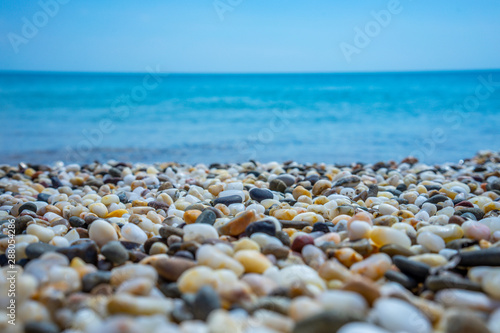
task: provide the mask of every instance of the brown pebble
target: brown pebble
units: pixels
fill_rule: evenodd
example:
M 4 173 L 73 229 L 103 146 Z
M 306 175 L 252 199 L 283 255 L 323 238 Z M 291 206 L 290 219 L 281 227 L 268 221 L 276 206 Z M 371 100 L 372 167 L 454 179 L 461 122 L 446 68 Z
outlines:
M 248 225 L 256 220 L 256 216 L 254 210 L 249 210 L 241 214 L 223 226 L 219 228 L 219 232 L 225 235 L 236 236 L 242 234 L 245 230 Z
M 172 281 L 177 281 L 177 280 L 183 272 L 197 265 L 195 262 L 190 260 L 178 257 L 174 257 L 172 258 L 159 258 L 151 263 L 151 264 L 157 271 L 160 276 L 167 280 Z
M 361 277 L 357 276 L 357 277 L 351 279 L 343 285 L 342 289 L 344 290 L 357 292 L 358 293 L 365 298 L 368 303 L 372 306 L 376 299 L 378 299 L 381 295 L 376 284 L 372 281 L 366 278 Z
M 454 215 L 449 218 L 448 224 L 456 224 L 460 226 L 466 221 L 465 219 L 459 216 L 455 215 Z

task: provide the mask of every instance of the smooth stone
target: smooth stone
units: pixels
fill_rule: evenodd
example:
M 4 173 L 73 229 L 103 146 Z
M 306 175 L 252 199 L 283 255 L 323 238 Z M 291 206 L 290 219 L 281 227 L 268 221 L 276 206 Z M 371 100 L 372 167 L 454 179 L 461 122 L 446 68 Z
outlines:
M 380 326 L 392 332 L 423 333 L 432 332 L 432 326 L 427 317 L 417 308 L 405 301 L 395 298 L 381 298 L 375 302 L 371 315 Z
M 435 195 L 430 198 L 423 203 L 423 204 L 427 203 L 436 204 L 449 200 L 449 198 L 447 196 L 439 194 L 440 195 Z
M 293 333 L 335 333 L 345 325 L 352 322 L 364 321 L 364 319 L 362 315 L 355 312 L 337 311 L 329 310 L 331 311 L 325 311 L 308 317 L 297 322 L 293 330 Z
M 213 205 L 214 203 L 214 206 L 218 204 L 223 204 L 227 206 L 228 206 L 231 204 L 238 203 L 242 203 L 243 201 L 242 197 L 239 195 L 227 195 L 229 196 L 220 197 L 214 200 Z
M 140 316 L 147 316 L 159 314 L 165 316 L 171 313 L 174 307 L 174 304 L 172 300 L 167 298 L 158 298 L 147 296 L 134 296 L 124 293 L 122 294 L 116 294 L 111 296 L 107 304 L 107 309 L 110 314 L 126 314 Z
M 461 310 L 454 310 L 450 311 L 447 311 L 442 319 L 443 325 L 444 326 L 443 333 L 468 333 L 472 332 L 477 333 L 490 333 L 490 331 L 484 322 L 482 318 L 470 312 Z
M 249 238 L 252 234 L 257 233 L 263 233 L 267 234 L 271 236 L 275 236 L 276 232 L 276 226 L 274 222 L 266 220 L 263 220 L 259 221 L 253 222 L 248 225 L 245 230 L 245 233 Z
M 328 290 L 318 295 L 317 299 L 324 309 L 329 310 L 343 311 L 350 312 L 365 313 L 368 307 L 366 300 L 362 296 L 357 293 L 352 291 L 338 290 Z
M 126 240 L 140 244 L 143 244 L 148 238 L 148 237 L 144 231 L 138 226 L 132 223 L 126 223 L 121 229 L 121 234 Z
M 89 238 L 94 241 L 100 248 L 107 243 L 114 240 L 118 240 L 118 236 L 115 230 L 111 224 L 103 220 L 96 220 L 89 226 Z
M 288 187 L 293 185 L 295 182 L 295 177 L 288 174 L 282 174 L 284 175 L 279 175 L 279 176 L 274 179 L 276 179 L 280 180 L 285 183 Z
M 37 196 L 37 200 L 40 201 L 47 202 L 48 204 L 48 201 L 51 195 L 47 193 L 39 193 Z
M 28 210 L 33 212 L 36 213 L 38 209 L 37 205 L 32 202 L 26 202 L 18 208 L 18 215 L 20 215 L 24 210 Z
M 473 214 L 476 219 L 477 220 L 481 220 L 484 216 L 484 212 L 479 208 L 463 208 L 465 209 L 456 210 L 454 214 L 459 216 L 463 216 L 464 214 L 469 213 Z
M 285 267 L 278 272 L 278 278 L 276 282 L 281 286 L 286 287 L 290 287 L 297 282 L 312 285 L 321 290 L 325 290 L 326 286 L 325 281 L 319 276 L 317 271 L 310 267 L 306 265 L 291 265 Z
M 490 248 L 474 251 L 459 251 L 460 260 L 459 265 L 468 267 L 475 266 L 500 266 L 500 247 L 495 248 Z
M 447 307 L 453 307 L 471 309 L 482 311 L 490 312 L 498 307 L 498 301 L 493 300 L 485 294 L 481 292 L 465 290 L 461 289 L 443 289 L 435 294 L 434 300 L 439 303 Z
M 245 269 L 241 263 L 231 257 L 214 246 L 210 245 L 203 245 L 199 247 L 196 253 L 196 258 L 199 265 L 207 266 L 213 269 L 222 269 L 224 268 L 229 269 L 232 271 L 238 276 L 242 275 Z M 240 252 L 247 250 L 237 251 Z
M 438 252 L 443 249 L 445 248 L 445 243 L 443 239 L 437 235 L 434 234 L 430 232 L 421 232 L 417 237 L 417 242 L 418 244 L 423 246 L 429 250 L 433 252 Z
M 240 250 L 234 255 L 234 259 L 236 260 L 243 266 L 246 273 L 256 273 L 261 274 L 265 272 L 268 268 L 273 266 L 270 260 L 266 256 L 262 254 L 258 251 L 252 250 Z
M 167 239 L 172 235 L 183 237 L 184 235 L 184 231 L 183 229 L 167 225 L 163 225 L 159 230 L 159 232 L 160 236 L 166 240 Z
M 116 267 L 111 270 L 111 275 L 110 282 L 112 286 L 118 286 L 125 281 L 130 280 L 134 278 L 138 278 L 142 277 L 148 279 L 155 284 L 158 278 L 158 274 L 156 270 L 152 267 L 147 265 L 137 264 L 127 264 L 127 265 Z
M 382 246 L 379 250 L 380 252 L 385 253 L 392 257 L 396 255 L 401 255 L 407 257 L 414 255 L 414 253 L 407 248 L 404 247 L 396 244 L 389 244 Z
M 249 192 L 250 198 L 259 202 L 266 199 L 273 199 L 273 194 L 270 190 L 261 188 L 252 188 Z
M 254 222 L 256 218 L 256 213 L 252 210 L 248 211 L 245 211 L 224 225 L 219 228 L 219 232 L 224 235 L 237 236 L 243 233 L 250 223 Z
M 172 281 L 177 281 L 180 276 L 187 270 L 197 265 L 193 260 L 180 257 L 164 258 L 163 257 L 155 260 L 150 263 L 156 270 L 161 277 L 167 280 Z
M 182 273 L 180 277 L 178 278 L 177 285 L 181 293 L 196 293 L 202 286 L 207 285 L 216 286 L 217 280 L 215 273 L 212 269 L 206 266 L 196 266 L 189 269 Z
M 194 241 L 202 243 L 206 240 L 211 239 L 218 239 L 219 235 L 216 229 L 212 226 L 208 224 L 200 224 L 196 223 L 194 224 L 186 225 L 183 229 L 184 233 L 183 238 L 184 242 Z
M 350 271 L 367 277 L 373 280 L 376 280 L 383 276 L 387 270 L 389 270 L 392 264 L 391 258 L 387 254 L 383 253 L 378 253 L 372 255 L 365 259 L 359 262 L 354 263 L 350 268 Z
M 195 222 L 196 223 L 200 223 L 212 225 L 215 223 L 217 217 L 215 212 L 209 209 L 206 209 L 202 211 L 202 212 L 197 218 Z
M 403 273 L 413 278 L 418 281 L 424 281 L 430 273 L 430 266 L 423 263 L 408 259 L 407 257 L 396 255 L 392 259 L 397 268 Z
M 206 320 L 211 312 L 217 309 L 221 308 L 221 301 L 218 294 L 212 287 L 207 285 L 200 288 L 197 293 L 194 300 L 193 305 L 193 314 L 195 319 L 202 320 Z
M 372 324 L 357 322 L 352 322 L 354 323 L 350 323 L 343 326 L 338 331 L 338 333 L 390 333 L 390 332 Z
M 69 218 L 68 221 L 71 226 L 71 227 L 76 228 L 81 227 L 85 227 L 86 223 L 84 222 L 86 221 L 81 218 L 76 216 L 73 216 Z
M 386 279 L 400 284 L 407 289 L 411 290 L 418 286 L 418 282 L 414 279 L 400 272 L 392 270 L 388 270 L 384 275 Z
M 38 243 L 32 243 L 28 245 L 25 249 L 26 256 L 30 259 L 35 259 L 39 257 L 43 254 L 47 252 L 51 252 L 56 251 L 57 247 L 46 243 L 40 242 L 36 242 Z
M 101 254 L 103 254 L 106 258 L 108 260 L 113 263 L 117 265 L 120 265 L 126 262 L 129 258 L 129 254 L 126 248 L 118 241 L 112 241 L 104 245 L 101 249 Z
M 88 293 L 95 287 L 100 284 L 107 284 L 110 282 L 111 276 L 111 272 L 98 270 L 99 271 L 89 273 L 84 275 L 82 278 L 82 289 L 83 291 Z
M 85 262 L 90 264 L 97 265 L 98 259 L 98 249 L 95 243 L 91 241 L 87 241 L 64 248 L 56 248 L 56 252 L 63 254 L 71 261 L 73 258 L 77 257 L 81 259 Z
M 55 324 L 51 322 L 47 321 L 29 321 L 24 324 L 24 333 L 59 333 L 60 331 L 59 327 Z
M 448 249 L 459 250 L 478 244 L 478 242 L 477 240 L 467 239 L 457 239 L 447 243 L 446 246 Z
M 361 179 L 357 176 L 348 176 L 343 178 L 342 178 L 336 182 L 333 186 L 338 187 L 336 186 L 351 187 L 356 187 L 361 181 Z
M 33 218 L 29 216 L 21 216 L 16 218 L 14 223 L 15 225 L 15 234 L 18 235 L 22 234 L 26 229 L 27 227 L 28 222 L 34 221 L 33 220 Z
M 371 307 L 375 301 L 381 296 L 378 285 L 372 281 L 368 279 L 364 278 L 357 278 L 359 277 L 348 280 L 342 287 L 342 290 L 354 292 L 364 297 L 364 298 Z
M 425 284 L 426 288 L 432 291 L 436 292 L 443 289 L 460 289 L 476 291 L 481 291 L 481 285 L 466 279 L 455 276 L 449 275 L 443 276 L 430 276 L 426 279 Z
M 275 178 L 277 179 L 273 179 L 269 184 L 269 188 L 272 192 L 273 191 L 284 193 L 287 188 L 287 184 L 281 179 Z
M 292 250 L 300 253 L 305 246 L 310 244 L 314 245 L 314 238 L 306 234 L 302 235 L 298 235 L 293 241 L 291 247 Z
M 407 236 L 405 232 L 393 228 L 387 227 L 383 227 L 377 226 L 372 229 L 370 233 L 370 237 L 373 242 L 379 247 L 390 244 L 396 244 L 406 248 L 409 248 L 411 245 L 411 239 Z
M 34 235 L 37 236 L 40 241 L 46 243 L 50 242 L 50 241 L 55 235 L 54 231 L 46 227 L 44 227 L 40 225 L 34 224 L 30 224 L 26 229 L 26 233 L 30 235 Z
M 464 232 L 465 237 L 478 240 L 478 241 L 483 239 L 488 240 L 490 237 L 491 232 L 489 228 L 485 225 L 481 223 L 474 221 L 466 221 L 461 226 Z

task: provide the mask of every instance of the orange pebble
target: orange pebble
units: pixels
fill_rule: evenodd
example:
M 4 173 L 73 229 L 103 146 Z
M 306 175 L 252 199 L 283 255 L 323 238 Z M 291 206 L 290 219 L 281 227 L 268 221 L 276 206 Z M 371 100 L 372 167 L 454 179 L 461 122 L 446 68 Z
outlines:
M 184 212 L 183 218 L 187 225 L 188 224 L 193 224 L 201 213 L 201 211 L 197 210 L 188 210 Z
M 123 217 L 121 216 L 128 213 L 128 211 L 124 209 L 118 209 L 114 211 L 113 211 L 108 214 L 107 214 L 106 218 L 115 217 Z

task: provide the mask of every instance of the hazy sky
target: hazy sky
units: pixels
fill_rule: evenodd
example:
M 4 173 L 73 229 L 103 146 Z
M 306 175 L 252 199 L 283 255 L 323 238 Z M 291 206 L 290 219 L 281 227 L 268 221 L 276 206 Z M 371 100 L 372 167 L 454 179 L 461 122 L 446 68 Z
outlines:
M 0 0 L 0 70 L 143 72 L 149 67 L 158 67 L 165 72 L 312 72 L 483 69 L 500 68 L 500 0 L 451 0 L 447 1 L 425 0 L 378 1 L 374 0 L 280 0 L 149 0 L 145 1 L 59 0 L 59 8 L 54 7 L 55 0 L 28 1 Z M 43 11 L 41 3 L 53 4 L 45 6 L 50 15 Z M 374 18 L 381 11 L 379 23 Z

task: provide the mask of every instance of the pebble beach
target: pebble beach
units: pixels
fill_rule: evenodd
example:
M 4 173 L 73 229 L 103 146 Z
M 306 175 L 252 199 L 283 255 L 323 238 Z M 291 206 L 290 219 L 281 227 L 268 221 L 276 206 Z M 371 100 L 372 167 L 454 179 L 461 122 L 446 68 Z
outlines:
M 368 164 L 300 164 L 294 161 L 261 163 L 254 161 L 236 164 L 129 163 L 114 161 L 85 164 L 36 164 L 0 165 L 0 328 L 2 332 L 65 333 L 202 333 L 245 332 L 282 333 L 489 332 L 500 332 L 500 153 L 480 150 L 474 157 L 451 163 L 427 165 L 414 158 Z

